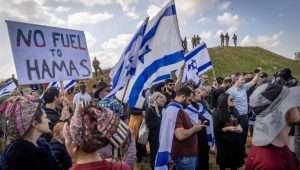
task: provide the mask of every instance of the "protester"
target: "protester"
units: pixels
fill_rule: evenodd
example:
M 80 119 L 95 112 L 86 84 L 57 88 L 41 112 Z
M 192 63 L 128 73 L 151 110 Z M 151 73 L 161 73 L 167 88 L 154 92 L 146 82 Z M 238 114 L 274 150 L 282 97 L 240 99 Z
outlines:
M 71 105 L 72 105 L 68 99 L 68 98 L 64 96 L 62 99 L 62 107 L 60 120 L 63 121 L 68 121 L 71 117 L 73 113 L 73 110 Z
M 289 68 L 285 68 L 279 71 L 279 72 L 274 74 L 272 81 L 272 83 L 275 83 L 283 85 L 288 87 L 292 87 L 297 85 L 298 84 L 298 80 L 292 76 L 292 72 Z
M 237 74 L 235 78 L 235 81 L 233 86 L 226 91 L 226 93 L 230 94 L 231 98 L 232 96 L 235 104 L 235 107 L 237 110 L 239 114 L 239 118 L 243 131 L 243 141 L 245 145 L 246 143 L 248 132 L 248 103 L 247 90 L 248 90 L 257 83 L 259 76 L 257 73 L 254 78 L 249 82 L 246 85 L 245 82 L 245 78 L 243 75 L 239 74 Z
M 92 86 L 92 90 L 91 94 L 90 94 L 92 98 L 97 98 L 99 97 L 96 97 L 96 93 L 98 89 L 98 85 L 97 84 L 93 84 Z
M 92 98 L 91 97 L 87 92 L 86 89 L 87 91 L 87 87 L 85 83 L 84 82 L 80 82 L 79 87 L 80 92 L 79 92 L 74 96 L 73 100 L 73 104 L 75 107 L 81 104 L 81 103 L 85 103 L 83 104 L 87 105 L 91 102 Z
M 248 155 L 246 163 L 246 170 L 261 170 L 265 169 L 288 170 L 299 170 L 299 164 L 294 153 L 292 153 L 288 147 L 288 134 L 291 126 L 293 125 L 300 124 L 300 88 L 299 86 L 288 88 L 276 83 L 271 84 L 264 84 L 258 87 L 253 93 L 250 98 L 250 105 L 257 115 L 254 128 L 253 145 Z
M 108 95 L 111 90 L 111 85 L 110 85 L 105 82 L 101 80 L 101 82 L 100 80 L 97 86 L 97 88 L 94 94 L 94 98 L 98 100 L 99 101 L 105 97 L 106 97 L 107 93 Z
M 210 147 L 213 147 L 214 143 L 213 126 L 213 122 L 211 114 L 208 111 L 204 101 L 208 94 L 207 90 L 204 88 L 199 87 L 201 88 L 196 88 L 194 91 L 194 96 L 191 103 L 185 110 L 192 122 L 194 124 L 200 121 L 208 127 L 204 127 L 197 133 L 198 137 L 198 159 L 197 168 L 195 169 L 208 170 L 209 168 L 209 153 Z
M 269 81 L 268 78 L 268 74 L 264 72 L 263 71 L 260 75 L 260 78 L 257 84 L 260 85 L 261 85 L 268 82 Z
M 226 33 L 224 37 L 225 39 L 226 47 L 229 47 L 229 42 L 230 38 L 228 33 Z
M 175 89 L 175 84 L 174 80 L 170 79 L 167 79 L 165 82 L 165 88 L 164 95 L 165 95 L 167 99 L 167 103 L 166 104 L 170 103 L 170 101 L 171 101 L 175 98 L 176 94 Z
M 224 47 L 224 41 L 225 37 L 223 33 L 220 34 L 220 39 L 221 45 L 220 43 L 221 47 Z
M 80 170 L 95 169 L 104 170 L 108 169 L 121 170 L 129 170 L 129 166 L 123 162 L 108 161 L 103 159 L 97 152 L 100 149 L 104 147 L 108 144 L 111 144 L 113 147 L 113 160 L 122 160 L 123 153 L 127 151 L 128 144 L 129 144 L 131 139 L 130 135 L 130 131 L 127 125 L 117 117 L 109 110 L 100 108 L 100 110 L 95 108 L 89 107 L 84 108 L 80 107 L 75 112 L 70 122 L 70 125 L 65 124 L 63 133 L 65 138 L 65 142 L 67 150 L 73 159 L 74 161 L 73 165 L 71 170 Z
M 101 88 L 99 88 L 98 92 L 100 100 L 97 102 L 97 106 L 107 108 L 113 111 L 118 117 L 123 119 L 124 121 L 124 109 L 122 104 L 117 98 L 113 96 L 109 97 L 105 97 L 109 94 L 111 86 L 105 83 L 106 84 L 103 84 Z
M 217 90 L 217 89 L 221 88 L 223 83 L 224 79 L 223 77 L 217 77 L 213 82 L 213 84 L 210 95 L 209 98 L 210 96 L 210 106 L 213 110 L 216 106 L 217 102 L 217 97 L 215 93 Z
M 137 142 L 139 133 L 139 130 L 141 126 L 142 122 L 144 118 L 143 110 L 141 109 L 132 108 L 128 108 L 129 116 L 130 114 L 128 125 L 130 129 L 131 129 L 135 139 L 136 143 L 136 148 L 137 152 L 136 154 L 137 158 L 137 162 L 140 162 L 145 159 L 147 155 L 146 146 Z
M 222 94 L 219 98 L 218 104 L 216 109 L 214 113 L 214 125 L 216 141 L 217 151 L 217 158 L 216 160 L 220 167 L 220 170 L 224 170 L 229 167 L 231 170 L 236 170 L 241 167 L 244 163 L 245 151 L 244 144 L 242 136 L 243 129 L 240 124 L 239 114 L 235 107 L 235 104 L 232 97 L 228 94 Z
M 232 38 L 233 39 L 234 47 L 237 47 L 237 35 L 235 33 Z
M 48 118 L 50 121 L 49 125 L 51 130 L 52 130 L 54 126 L 60 119 L 61 115 L 60 111 L 58 111 L 58 107 L 61 103 L 59 90 L 55 87 L 51 87 L 44 93 L 43 98 L 43 99 L 45 103 L 44 109 L 46 113 Z
M 137 157 L 136 154 L 137 150 L 136 149 L 136 145 L 134 136 L 132 134 L 131 139 L 131 141 L 130 142 L 126 154 L 125 152 L 122 161 L 126 162 L 129 166 L 131 170 L 133 170 L 136 164 Z M 97 152 L 101 157 L 103 159 L 111 160 L 113 156 L 113 146 L 110 144 L 109 144 L 104 147 L 98 150 Z
M 98 77 L 99 73 L 102 74 L 103 74 L 103 72 L 101 68 L 100 67 L 100 61 L 95 57 L 94 56 L 93 65 L 95 72 L 96 77 Z
M 219 86 L 219 87 L 215 89 L 211 92 L 212 97 L 211 101 L 212 99 L 211 108 L 214 109 L 215 109 L 217 105 L 218 99 L 220 95 L 225 93 L 230 87 L 232 82 L 231 79 L 232 78 L 226 77 L 225 78 L 222 82 L 221 86 Z
M 42 134 L 50 132 L 49 121 L 45 112 L 43 108 L 42 110 L 41 104 L 33 103 L 27 99 L 23 97 L 19 96 L 12 96 L 2 105 L 0 113 L 4 113 L 5 119 L 8 119 L 7 123 L 5 127 L 6 140 L 9 145 L 5 149 L 2 159 L 2 165 L 3 170 L 22 170 L 26 169 L 31 170 L 59 170 L 61 169 L 58 165 L 55 160 L 52 156 L 49 148 L 45 145 L 42 146 L 38 144 L 38 139 Z
M 71 158 L 68 153 L 64 144 L 64 140 L 63 131 L 64 122 L 59 122 L 54 126 L 53 131 L 53 137 L 51 141 L 50 142 L 51 153 L 52 153 L 58 164 L 63 170 L 67 170 L 72 167 L 72 162 Z
M 158 150 L 159 144 L 159 134 L 163 107 L 164 107 L 166 102 L 166 98 L 163 94 L 159 92 L 154 92 L 156 93 L 153 93 L 150 99 L 150 104 L 147 110 L 146 111 L 146 115 L 145 120 L 146 118 L 146 124 L 149 129 L 149 137 L 148 137 L 150 148 L 150 154 L 151 164 L 151 168 L 154 169 L 155 157 Z
M 177 170 L 194 170 L 197 164 L 198 146 L 197 132 L 198 132 L 202 129 L 204 125 L 200 122 L 198 122 L 193 125 L 187 113 L 182 109 L 188 106 L 193 98 L 192 89 L 188 87 L 180 87 L 176 92 L 176 96 L 174 100 L 168 106 L 163 114 L 161 125 L 160 134 L 160 144 L 156 160 L 157 166 L 162 167 L 168 166 L 170 158 L 169 159 L 165 152 L 169 152 L 175 164 Z M 162 148 L 169 148 L 172 150 L 165 150 Z
M 206 89 L 210 94 L 212 87 L 210 83 L 209 84 L 209 79 L 208 75 L 204 74 L 200 76 L 200 78 L 199 87 L 206 88 Z

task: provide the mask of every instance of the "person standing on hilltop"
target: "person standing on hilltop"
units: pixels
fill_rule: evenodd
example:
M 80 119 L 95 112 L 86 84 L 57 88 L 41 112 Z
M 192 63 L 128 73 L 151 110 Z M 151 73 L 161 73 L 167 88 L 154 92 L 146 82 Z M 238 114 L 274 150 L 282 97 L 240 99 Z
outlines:
M 196 46 L 200 44 L 201 38 L 198 34 L 196 37 Z
M 95 72 L 97 78 L 98 74 L 98 70 L 99 72 L 99 73 L 103 74 L 101 67 L 100 69 L 100 64 L 99 60 L 97 60 L 96 56 L 93 61 L 93 65 Z
M 228 33 L 226 33 L 225 37 L 226 47 L 230 46 L 229 45 L 229 40 L 230 38 Z
M 220 35 L 221 45 L 221 47 L 224 47 L 224 34 L 222 32 Z
M 193 49 L 195 46 L 195 35 L 193 35 L 191 40 L 192 46 Z
M 233 40 L 234 46 L 237 47 L 237 35 L 235 33 L 232 38 Z
M 183 41 L 182 39 L 182 45 L 185 52 L 189 51 L 188 50 L 188 48 L 187 45 L 188 47 L 187 39 L 185 36 Z

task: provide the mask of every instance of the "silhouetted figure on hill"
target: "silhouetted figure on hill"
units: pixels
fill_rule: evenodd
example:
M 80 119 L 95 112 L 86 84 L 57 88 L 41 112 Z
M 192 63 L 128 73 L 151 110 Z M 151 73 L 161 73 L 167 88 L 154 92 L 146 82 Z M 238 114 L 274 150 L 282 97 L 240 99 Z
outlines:
M 221 47 L 224 47 L 224 38 L 225 38 L 223 33 L 221 33 L 220 36 L 221 43 Z
M 226 33 L 225 38 L 226 47 L 230 46 L 229 45 L 229 40 L 230 38 L 228 33 Z
M 191 40 L 192 46 L 193 49 L 196 45 L 196 36 L 194 34 Z
M 199 35 L 197 35 L 196 38 L 196 46 L 200 44 L 201 39 Z
M 237 35 L 235 33 L 232 38 L 233 40 L 234 46 L 237 47 Z
M 98 74 L 99 73 L 103 74 L 101 67 L 100 69 L 100 64 L 99 60 L 97 60 L 96 56 L 93 61 L 93 65 L 95 72 L 97 78 Z
M 188 44 L 187 39 L 185 36 L 183 41 L 182 39 L 182 46 L 185 52 L 189 51 L 188 50 Z

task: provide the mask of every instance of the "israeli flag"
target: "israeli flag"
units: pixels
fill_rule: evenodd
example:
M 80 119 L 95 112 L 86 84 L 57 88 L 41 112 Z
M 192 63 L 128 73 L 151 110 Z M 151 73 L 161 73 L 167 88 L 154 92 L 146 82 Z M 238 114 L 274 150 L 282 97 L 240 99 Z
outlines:
M 182 81 L 184 82 L 190 80 L 191 80 L 196 83 L 200 82 L 199 81 L 199 75 L 203 74 L 209 70 L 213 68 L 213 65 L 210 58 L 206 44 L 202 42 L 198 46 L 193 49 L 188 53 L 185 56 L 185 65 L 183 77 Z
M 174 135 L 175 128 L 178 112 L 184 108 L 181 104 L 174 102 L 170 102 L 165 110 L 163 110 L 159 138 L 159 146 L 158 151 L 156 155 L 155 162 L 155 170 L 168 170 L 168 164 L 171 159 L 171 152 Z
M 207 111 L 207 107 L 206 109 L 203 104 L 199 103 L 199 109 L 196 108 L 192 105 L 188 105 L 188 106 L 185 110 L 185 111 L 189 116 L 190 119 L 193 124 L 197 123 L 199 119 L 199 115 L 205 117 L 203 118 L 207 119 L 209 124 L 207 128 L 206 129 L 207 135 L 208 145 L 212 147 L 215 143 L 215 138 L 214 131 L 213 120 L 212 115 Z
M 176 10 L 174 0 L 172 0 L 164 6 L 158 14 L 151 19 L 148 23 L 145 35 L 142 44 L 142 53 L 139 57 L 137 63 L 136 73 L 131 79 L 128 86 L 128 92 L 120 91 L 121 95 L 117 95 L 118 99 L 119 97 L 124 95 L 124 102 L 127 102 L 130 107 L 138 108 L 142 108 L 143 104 L 145 100 L 142 94 L 143 90 L 150 87 L 153 81 L 159 77 L 167 74 L 171 72 L 170 71 L 179 69 L 183 63 L 184 58 L 182 45 L 181 42 L 181 38 L 176 14 Z
M 13 80 L 10 80 L 4 84 L 0 87 L 0 97 L 6 96 L 11 94 L 17 87 Z
M 155 85 L 163 82 L 168 79 L 171 79 L 171 74 L 169 73 L 167 74 L 165 74 L 158 77 L 153 81 L 151 85 Z
M 110 77 L 112 81 L 112 88 L 111 92 L 105 97 L 112 97 L 117 92 L 121 89 L 124 88 L 130 79 L 134 74 L 136 70 L 136 66 L 137 60 L 141 50 L 141 44 L 143 39 L 147 24 L 148 20 L 148 18 L 147 18 L 140 27 L 137 31 L 128 45 L 121 56 L 120 60 L 118 62 L 111 71 L 110 73 Z
M 64 89 L 65 92 L 69 90 L 71 88 L 76 85 L 76 81 L 74 80 L 65 80 L 67 81 L 63 81 L 63 85 Z M 50 82 L 48 85 L 47 89 L 51 87 L 55 87 L 59 89 L 60 89 L 60 82 L 56 81 L 54 82 Z

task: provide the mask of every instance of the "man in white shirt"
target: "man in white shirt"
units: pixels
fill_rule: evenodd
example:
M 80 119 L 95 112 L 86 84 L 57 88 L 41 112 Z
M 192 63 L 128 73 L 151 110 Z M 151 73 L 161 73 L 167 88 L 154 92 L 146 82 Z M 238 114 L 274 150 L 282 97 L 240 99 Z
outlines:
M 87 86 L 86 85 L 84 82 L 81 82 L 79 86 L 79 88 L 80 92 L 79 92 L 74 96 L 73 100 L 73 104 L 75 107 L 82 103 L 82 104 L 87 105 L 91 102 L 92 98 L 91 97 L 86 91 Z

